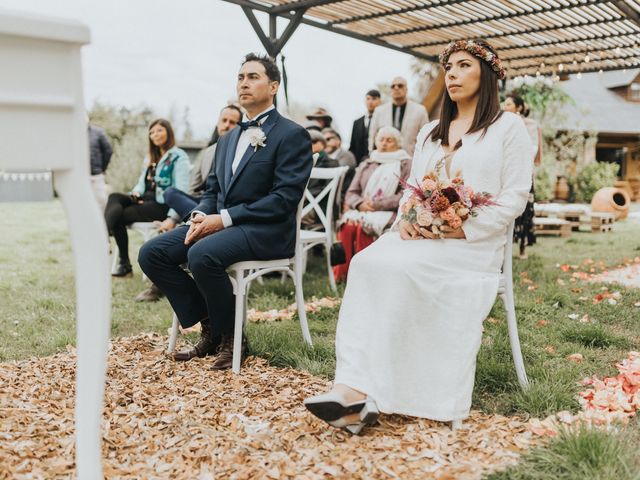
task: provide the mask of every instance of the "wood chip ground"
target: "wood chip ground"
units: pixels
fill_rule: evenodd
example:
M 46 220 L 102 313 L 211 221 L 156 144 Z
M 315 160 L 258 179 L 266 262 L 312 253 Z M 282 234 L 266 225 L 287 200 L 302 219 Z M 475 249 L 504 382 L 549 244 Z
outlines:
M 102 435 L 105 476 L 111 479 L 301 479 L 386 479 L 472 479 L 515 462 L 520 454 L 535 441 L 524 422 L 518 419 L 473 412 L 460 430 L 452 431 L 448 425 L 432 421 L 398 416 L 382 416 L 380 424 L 359 437 L 327 426 L 308 414 L 302 404 L 303 398 L 325 390 L 329 382 L 300 371 L 270 367 L 263 359 L 249 358 L 239 375 L 208 370 L 211 360 L 194 360 L 185 364 L 175 362 L 165 355 L 166 338 L 152 333 L 113 341 L 110 348 Z M 0 364 L 0 479 L 66 479 L 74 476 L 74 426 L 73 422 L 75 357 L 72 348 L 69 352 L 47 357 Z

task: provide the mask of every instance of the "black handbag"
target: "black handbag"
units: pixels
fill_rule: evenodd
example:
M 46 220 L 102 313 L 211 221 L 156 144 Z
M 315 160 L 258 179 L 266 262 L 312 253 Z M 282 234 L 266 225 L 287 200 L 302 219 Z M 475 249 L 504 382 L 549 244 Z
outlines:
M 344 247 L 341 241 L 337 241 L 332 244 L 330 251 L 330 264 L 333 266 L 340 265 L 346 263 L 346 256 L 345 252 Z

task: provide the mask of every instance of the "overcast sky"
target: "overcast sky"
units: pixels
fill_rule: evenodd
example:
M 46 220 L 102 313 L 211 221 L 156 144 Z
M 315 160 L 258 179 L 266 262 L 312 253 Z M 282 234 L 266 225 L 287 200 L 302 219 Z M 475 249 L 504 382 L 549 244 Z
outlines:
M 190 107 L 192 127 L 197 137 L 209 136 L 220 108 L 235 96 L 235 78 L 242 56 L 249 51 L 264 51 L 240 7 L 220 0 L 0 0 L 0 7 L 76 19 L 86 24 L 91 29 L 92 43 L 83 50 L 85 97 L 88 106 L 96 100 L 112 104 L 132 106 L 146 103 L 164 116 L 172 104 L 179 108 Z M 343 136 L 349 137 L 353 120 L 364 113 L 364 93 L 380 82 L 388 82 L 395 74 L 407 77 L 411 88 L 415 80 L 410 73 L 411 56 L 351 39 L 343 36 L 301 25 L 284 49 L 290 99 L 310 105 L 325 106 L 332 114 Z M 265 22 L 266 16 L 258 14 L 260 21 Z M 283 31 L 285 20 L 278 30 Z

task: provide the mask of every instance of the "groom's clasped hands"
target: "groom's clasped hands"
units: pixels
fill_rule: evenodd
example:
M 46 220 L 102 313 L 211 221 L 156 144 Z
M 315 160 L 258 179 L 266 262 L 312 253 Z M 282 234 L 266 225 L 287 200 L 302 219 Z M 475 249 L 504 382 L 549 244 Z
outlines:
M 200 214 L 194 216 L 191 220 L 191 224 L 185 238 L 185 246 L 195 242 L 200 239 L 223 229 L 224 227 L 221 215 L 217 214 L 206 215 Z

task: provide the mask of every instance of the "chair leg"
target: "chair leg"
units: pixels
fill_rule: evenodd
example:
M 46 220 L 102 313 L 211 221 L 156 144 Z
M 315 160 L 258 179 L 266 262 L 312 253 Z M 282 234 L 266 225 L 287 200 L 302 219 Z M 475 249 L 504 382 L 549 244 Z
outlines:
M 143 234 L 143 239 L 145 244 L 146 243 L 154 236 L 151 231 L 147 230 L 145 230 Z M 143 270 L 142 273 L 142 282 L 147 281 L 149 280 Z
M 75 409 L 76 455 L 77 477 L 83 479 L 94 479 L 103 478 L 100 426 L 102 417 L 107 354 L 110 328 L 111 308 L 111 283 L 108 254 L 104 246 L 108 238 L 105 224 L 90 186 L 88 175 L 72 171 L 54 173 L 54 184 L 63 201 L 67 215 L 74 258 L 76 300 L 77 346 L 76 397 Z
M 462 420 L 453 420 L 451 423 L 451 429 L 454 431 L 460 429 L 462 426 Z
M 508 291 L 499 295 L 504 305 L 506 311 L 509 336 L 518 382 L 523 389 L 527 388 L 529 384 L 527 377 L 521 350 L 518 332 L 513 293 Z
M 115 272 L 118 265 L 119 251 L 117 244 L 115 244 L 112 250 L 112 260 L 111 271 L 112 275 Z
M 308 324 L 303 291 L 302 274 L 302 259 L 296 258 L 294 267 L 292 272 L 290 269 L 288 273 L 289 273 L 294 283 L 297 309 L 304 341 L 310 346 L 313 346 Z
M 327 261 L 328 274 L 330 286 L 333 292 L 337 292 L 337 289 L 334 275 L 333 270 L 331 263 L 330 252 L 331 248 L 331 244 L 327 243 L 325 245 L 326 263 Z
M 244 272 L 239 270 L 236 272 L 235 305 L 234 343 L 233 350 L 232 369 L 233 373 L 239 373 L 241 364 L 241 350 L 245 311 L 244 313 L 245 297 Z
M 179 321 L 177 316 L 174 311 L 173 317 L 171 333 L 169 339 L 168 349 L 168 353 L 173 353 L 176 345 L 179 328 Z

